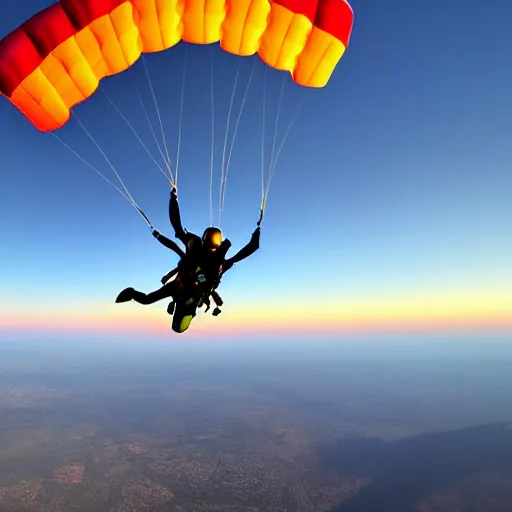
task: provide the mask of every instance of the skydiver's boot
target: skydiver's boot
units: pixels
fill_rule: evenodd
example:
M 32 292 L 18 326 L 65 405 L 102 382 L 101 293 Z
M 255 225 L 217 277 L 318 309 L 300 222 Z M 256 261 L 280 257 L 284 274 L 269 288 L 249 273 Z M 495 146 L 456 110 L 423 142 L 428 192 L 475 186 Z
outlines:
M 133 288 L 129 287 L 120 292 L 120 293 L 116 299 L 115 303 L 121 303 L 131 301 L 133 298 L 135 290 Z
M 174 314 L 175 306 L 175 302 L 173 301 L 171 301 L 168 306 L 167 309 L 167 313 L 172 316 Z
M 213 316 L 218 316 L 221 312 L 221 311 L 217 306 L 212 313 Z

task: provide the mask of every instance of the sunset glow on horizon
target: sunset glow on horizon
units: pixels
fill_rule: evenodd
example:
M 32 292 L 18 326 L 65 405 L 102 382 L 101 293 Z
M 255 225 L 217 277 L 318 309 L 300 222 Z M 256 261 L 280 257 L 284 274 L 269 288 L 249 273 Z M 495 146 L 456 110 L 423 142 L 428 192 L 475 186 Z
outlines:
M 324 335 L 348 333 L 401 332 L 454 332 L 478 329 L 493 331 L 498 330 L 512 330 L 512 294 L 495 294 L 466 295 L 456 294 L 442 296 L 390 297 L 386 300 L 365 298 L 339 300 L 335 303 L 320 304 L 316 302 L 312 305 L 299 301 L 286 301 L 286 305 L 250 303 L 227 305 L 221 315 L 215 318 L 201 310 L 194 320 L 190 335 L 220 337 L 249 334 L 274 335 Z M 99 301 L 82 301 L 66 307 L 59 303 L 34 306 L 30 304 L 19 303 L 9 308 L 3 307 L 0 316 L 0 331 L 86 332 L 132 334 L 174 338 L 178 336 L 170 331 L 171 318 L 167 315 L 162 303 L 147 307 L 135 303 L 121 304 L 103 304 Z

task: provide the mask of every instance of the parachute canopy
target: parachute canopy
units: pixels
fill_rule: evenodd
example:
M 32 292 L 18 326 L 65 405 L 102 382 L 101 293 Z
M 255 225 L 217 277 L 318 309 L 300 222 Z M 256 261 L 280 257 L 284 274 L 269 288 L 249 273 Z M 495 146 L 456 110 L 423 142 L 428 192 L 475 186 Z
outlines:
M 71 108 L 91 96 L 102 78 L 124 71 L 137 61 L 141 53 L 162 51 L 175 45 L 182 40 L 190 43 L 207 44 L 218 42 L 225 51 L 242 56 L 257 54 L 265 63 L 277 69 L 290 72 L 295 82 L 306 87 L 324 87 L 348 45 L 353 23 L 353 12 L 346 0 L 61 0 L 35 15 L 0 41 L 0 93 L 6 97 L 41 131 L 50 131 L 60 128 L 69 120 Z

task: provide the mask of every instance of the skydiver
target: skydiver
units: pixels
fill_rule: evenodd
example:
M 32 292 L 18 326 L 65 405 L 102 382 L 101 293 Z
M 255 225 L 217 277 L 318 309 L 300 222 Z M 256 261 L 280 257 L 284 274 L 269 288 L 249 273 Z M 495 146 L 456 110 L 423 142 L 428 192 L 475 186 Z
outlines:
M 133 300 L 144 305 L 152 304 L 165 298 L 171 297 L 175 298 L 179 285 L 188 286 L 198 278 L 203 286 L 209 290 L 217 306 L 213 313 L 216 317 L 220 312 L 219 306 L 224 303 L 215 290 L 219 284 L 222 275 L 236 263 L 250 256 L 259 248 L 260 230 L 259 226 L 254 231 L 248 244 L 229 259 L 224 258 L 232 243 L 228 239 L 222 240 L 222 233 L 220 229 L 213 227 L 206 228 L 202 237 L 186 231 L 182 226 L 176 190 L 174 186 L 171 191 L 169 206 L 169 219 L 175 231 L 175 235 L 186 247 L 186 254 L 173 242 L 153 229 L 153 234 L 162 244 L 181 255 L 181 259 L 177 268 L 172 270 L 161 279 L 165 284 L 159 289 L 148 294 L 129 288 L 124 289 L 118 296 L 116 300 L 117 303 Z M 167 282 L 167 276 L 177 275 L 182 278 Z M 169 303 L 168 312 L 172 315 L 173 303 Z
M 170 298 L 174 299 L 168 304 L 167 312 L 172 315 L 174 311 L 175 302 L 180 286 L 192 286 L 197 282 L 201 283 L 202 289 L 207 289 L 207 278 L 205 272 L 198 265 L 200 262 L 195 253 L 188 257 L 177 244 L 153 229 L 152 234 L 163 245 L 177 253 L 181 257 L 178 265 L 164 276 L 161 280 L 163 286 L 156 290 L 147 294 L 130 287 L 123 290 L 116 299 L 116 304 L 133 300 L 147 306 L 165 298 Z M 214 292 L 213 297 L 217 306 L 213 313 L 216 317 L 220 312 L 218 306 L 223 304 L 222 300 L 218 294 Z M 208 298 L 205 292 L 203 300 L 208 307 Z M 179 273 L 179 279 L 169 280 L 178 275 Z M 228 241 L 227 248 L 231 244 Z M 214 282 L 211 278 L 209 282 Z

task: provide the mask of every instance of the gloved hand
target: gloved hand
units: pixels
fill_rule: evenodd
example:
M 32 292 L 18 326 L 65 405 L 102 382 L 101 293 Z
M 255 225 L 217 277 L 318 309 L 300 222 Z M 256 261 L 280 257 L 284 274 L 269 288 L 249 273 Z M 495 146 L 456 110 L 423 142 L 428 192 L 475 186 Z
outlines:
M 155 238 L 159 238 L 157 237 L 160 236 L 160 233 L 155 229 L 152 230 L 152 234 Z
M 173 184 L 171 190 L 171 195 L 175 195 L 173 196 L 177 197 L 177 191 L 175 186 Z
M 252 235 L 253 240 L 254 239 L 257 239 L 259 242 L 260 236 L 261 227 L 260 229 L 259 225 L 254 231 Z

